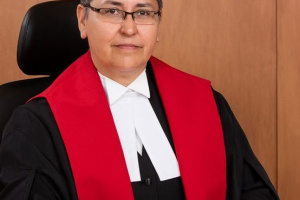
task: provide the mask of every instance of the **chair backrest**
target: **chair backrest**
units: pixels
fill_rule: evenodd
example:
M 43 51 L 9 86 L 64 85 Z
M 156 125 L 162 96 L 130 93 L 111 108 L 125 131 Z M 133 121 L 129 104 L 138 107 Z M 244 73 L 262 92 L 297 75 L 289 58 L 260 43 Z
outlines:
M 21 28 L 18 42 L 17 53 L 17 61 L 20 68 L 26 75 L 47 75 L 47 77 L 16 81 L 4 84 L 0 86 L 0 138 L 1 140 L 4 127 L 15 108 L 25 103 L 29 98 L 34 96 L 41 92 L 52 83 L 55 78 L 59 74 L 81 55 L 85 53 L 88 49 L 88 44 L 87 40 L 82 40 L 79 33 L 76 14 L 76 8 L 80 0 L 69 0 L 67 1 L 52 1 L 38 4 L 30 8 L 25 15 Z

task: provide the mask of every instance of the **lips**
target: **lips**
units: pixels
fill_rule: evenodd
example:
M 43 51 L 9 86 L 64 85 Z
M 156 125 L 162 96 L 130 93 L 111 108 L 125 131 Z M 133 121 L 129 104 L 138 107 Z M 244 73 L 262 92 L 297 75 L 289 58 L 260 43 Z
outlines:
M 126 43 L 122 44 L 112 45 L 114 46 L 121 49 L 128 50 L 135 50 L 141 48 L 141 46 L 133 44 L 129 44 Z

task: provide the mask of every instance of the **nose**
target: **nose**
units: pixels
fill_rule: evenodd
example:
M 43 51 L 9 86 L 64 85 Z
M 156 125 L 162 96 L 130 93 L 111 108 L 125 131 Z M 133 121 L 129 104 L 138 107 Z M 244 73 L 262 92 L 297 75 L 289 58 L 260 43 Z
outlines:
M 132 14 L 126 14 L 124 17 L 124 19 L 121 25 L 121 29 L 120 30 L 123 35 L 130 36 L 135 35 L 137 32 L 137 27 L 134 21 L 133 16 Z M 132 16 L 129 16 L 130 15 Z

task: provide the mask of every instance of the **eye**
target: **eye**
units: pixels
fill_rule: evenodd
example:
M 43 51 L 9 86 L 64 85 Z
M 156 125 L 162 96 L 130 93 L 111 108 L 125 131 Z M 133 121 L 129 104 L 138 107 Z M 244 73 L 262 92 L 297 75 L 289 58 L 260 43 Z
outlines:
M 150 16 L 151 14 L 151 12 L 150 11 L 142 10 L 141 11 L 137 11 L 136 14 L 138 16 Z
M 120 15 L 120 10 L 116 9 L 105 9 L 104 13 L 110 15 Z

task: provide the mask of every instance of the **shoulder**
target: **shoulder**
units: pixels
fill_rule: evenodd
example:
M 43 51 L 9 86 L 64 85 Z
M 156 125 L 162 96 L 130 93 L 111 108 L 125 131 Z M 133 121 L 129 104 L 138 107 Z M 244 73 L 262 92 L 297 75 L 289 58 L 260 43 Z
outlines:
M 160 74 L 163 75 L 166 80 L 170 79 L 171 80 L 178 82 L 178 81 L 183 83 L 196 84 L 196 85 L 200 84 L 207 87 L 210 87 L 211 82 L 210 81 L 205 79 L 185 72 L 175 68 L 164 62 L 155 57 L 151 57 L 150 60 L 153 70 L 156 76 L 158 75 L 159 76 Z
M 23 152 L 31 152 L 32 158 L 34 153 L 37 160 L 41 154 L 43 158 L 47 156 L 47 159 L 51 158 L 53 162 L 58 168 L 58 157 L 62 160 L 67 160 L 65 153 L 60 154 L 62 155 L 57 155 L 57 152 L 65 152 L 64 145 L 57 125 L 50 108 L 46 99 L 42 98 L 38 98 L 32 100 L 28 103 L 17 108 L 14 112 L 5 129 L 4 129 L 1 146 L 10 146 L 13 148 L 17 148 Z M 16 151 L 15 149 L 12 151 Z
M 222 94 L 212 89 L 221 120 L 223 131 L 224 139 L 226 150 L 228 164 L 231 164 L 230 160 L 234 157 L 238 157 L 250 161 L 255 160 L 253 161 L 257 162 L 257 160 L 252 150 L 245 134 L 243 130 L 231 109 L 228 103 Z
M 19 107 L 15 110 L 4 132 L 0 150 L 0 168 L 2 169 L 0 177 L 0 189 L 2 182 L 9 185 L 15 185 L 10 191 L 21 191 L 32 194 L 37 194 L 41 195 L 47 199 L 46 196 L 53 197 L 54 193 L 64 196 L 58 199 L 70 199 L 68 189 L 72 189 L 71 191 L 75 191 L 73 178 L 67 155 L 61 138 L 55 122 L 52 118 L 52 114 L 46 99 L 40 98 L 31 101 L 27 104 Z M 56 189 L 49 191 L 49 187 Z M 76 196 L 75 192 L 71 195 Z
M 30 155 L 33 160 L 41 159 L 43 160 L 45 156 L 53 158 L 56 161 L 52 162 L 58 164 L 57 160 L 56 151 L 57 147 L 56 142 L 54 142 L 55 137 L 59 137 L 55 121 L 51 120 L 51 112 L 49 108 L 45 99 L 36 99 L 25 105 L 18 107 L 14 112 L 5 129 L 4 130 L 1 144 L 2 148 L 12 152 L 12 153 L 20 155 L 24 154 L 24 158 Z M 24 160 L 24 163 L 29 166 L 39 166 L 39 163 L 31 163 L 30 159 L 28 160 Z M 44 154 L 43 158 L 39 157 Z
M 28 138 L 34 139 L 34 137 L 38 138 L 49 130 L 47 127 L 52 126 L 55 122 L 52 116 L 53 116 L 51 111 L 45 98 L 39 98 L 33 100 L 26 104 L 16 108 L 11 117 L 4 130 L 3 137 L 3 141 L 11 134 L 20 133 Z
M 222 117 L 229 118 L 234 121 L 235 117 L 227 101 L 223 95 L 219 92 L 215 90 L 215 89 L 211 87 L 216 103 L 221 119 Z

